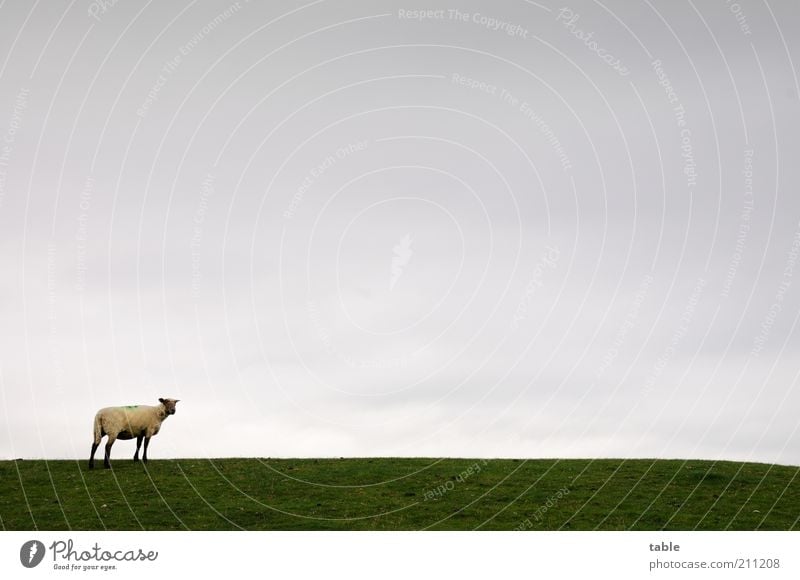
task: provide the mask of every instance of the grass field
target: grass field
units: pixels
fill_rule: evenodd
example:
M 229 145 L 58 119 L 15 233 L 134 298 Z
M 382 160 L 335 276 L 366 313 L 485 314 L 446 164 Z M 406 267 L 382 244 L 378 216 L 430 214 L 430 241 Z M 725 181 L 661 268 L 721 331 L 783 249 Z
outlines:
M 112 470 L 87 470 L 86 462 L 23 460 L 0 462 L 0 524 L 4 530 L 236 530 L 505 530 L 522 529 L 545 530 L 800 530 L 800 468 L 748 463 L 659 460 L 502 460 L 444 459 L 199 459 L 153 460 L 146 466 L 120 457 Z

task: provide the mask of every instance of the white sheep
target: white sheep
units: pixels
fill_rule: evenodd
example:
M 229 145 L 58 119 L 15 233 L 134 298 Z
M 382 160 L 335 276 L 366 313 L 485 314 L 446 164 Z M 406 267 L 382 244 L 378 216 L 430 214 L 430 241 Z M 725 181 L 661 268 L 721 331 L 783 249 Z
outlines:
M 141 405 L 103 408 L 96 413 L 94 421 L 94 441 L 92 446 L 89 464 L 90 469 L 94 467 L 94 456 L 103 436 L 108 436 L 105 448 L 104 467 L 110 468 L 110 454 L 112 445 L 116 439 L 126 440 L 136 438 L 137 442 L 136 451 L 133 460 L 138 461 L 139 449 L 144 438 L 144 446 L 143 461 L 147 462 L 147 451 L 150 438 L 158 433 L 162 422 L 170 415 L 175 414 L 175 405 L 180 400 L 160 398 L 160 405 L 156 406 Z

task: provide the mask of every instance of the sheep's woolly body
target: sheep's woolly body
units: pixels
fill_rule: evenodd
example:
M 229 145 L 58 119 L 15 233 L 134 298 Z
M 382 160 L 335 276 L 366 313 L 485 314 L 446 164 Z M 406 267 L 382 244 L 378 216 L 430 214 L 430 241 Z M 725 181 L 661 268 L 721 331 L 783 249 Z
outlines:
M 106 434 L 112 435 L 116 438 L 124 440 L 136 438 L 141 434 L 152 437 L 158 433 L 162 422 L 167 415 L 163 405 L 155 406 L 141 405 L 137 406 L 117 407 L 109 407 L 99 410 L 95 417 L 95 442 L 99 443 L 102 436 Z
M 126 440 L 135 438 L 137 443 L 134 461 L 138 461 L 138 457 L 140 446 L 144 441 L 144 448 L 143 461 L 147 462 L 147 452 L 150 440 L 154 436 L 159 432 L 162 422 L 169 416 L 175 413 L 175 406 L 178 400 L 161 398 L 158 406 L 139 405 L 118 407 L 107 407 L 99 410 L 95 415 L 93 427 L 94 438 L 89 461 L 89 468 L 94 467 L 94 455 L 103 437 L 107 436 L 104 458 L 104 464 L 105 468 L 110 468 L 110 454 L 113 443 L 118 439 Z
M 161 428 L 161 423 L 167 415 L 163 405 L 155 407 L 148 405 L 138 405 L 129 407 L 107 407 L 98 411 L 94 419 L 94 438 L 96 443 L 100 443 L 100 438 L 104 435 L 115 435 L 117 439 L 133 439 L 142 434 L 152 438 Z

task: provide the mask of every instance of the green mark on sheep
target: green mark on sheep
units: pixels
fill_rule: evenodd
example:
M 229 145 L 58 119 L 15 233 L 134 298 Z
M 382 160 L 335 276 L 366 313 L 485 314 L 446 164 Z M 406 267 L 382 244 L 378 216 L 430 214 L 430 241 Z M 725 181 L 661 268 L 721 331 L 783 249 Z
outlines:
M 139 405 L 129 405 L 122 408 L 129 409 L 134 409 L 138 408 Z

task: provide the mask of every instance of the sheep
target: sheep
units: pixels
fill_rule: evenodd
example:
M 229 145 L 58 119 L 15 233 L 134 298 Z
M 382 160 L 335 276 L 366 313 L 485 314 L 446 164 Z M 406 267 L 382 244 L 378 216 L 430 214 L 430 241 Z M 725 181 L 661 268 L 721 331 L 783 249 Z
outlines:
M 148 460 L 147 453 L 150 438 L 158 433 L 162 422 L 170 415 L 175 414 L 176 403 L 180 400 L 165 398 L 159 398 L 161 405 L 155 406 L 140 405 L 102 408 L 96 414 L 94 420 L 94 436 L 89 463 L 89 469 L 94 468 L 94 456 L 103 436 L 108 436 L 105 448 L 104 465 L 107 469 L 111 467 L 110 460 L 111 447 L 116 439 L 126 440 L 136 438 L 137 442 L 136 451 L 133 458 L 135 462 L 139 462 L 139 451 L 144 438 L 144 451 L 142 459 L 146 464 Z

